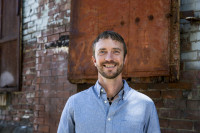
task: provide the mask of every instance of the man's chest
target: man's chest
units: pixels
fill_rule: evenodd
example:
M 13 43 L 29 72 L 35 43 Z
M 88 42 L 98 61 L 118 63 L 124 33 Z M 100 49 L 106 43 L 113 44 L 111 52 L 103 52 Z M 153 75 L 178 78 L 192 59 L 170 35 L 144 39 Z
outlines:
M 100 133 L 138 133 L 143 132 L 147 115 L 146 111 L 146 107 L 143 105 L 135 103 L 115 103 L 110 106 L 109 105 L 107 106 L 104 101 L 92 102 L 91 104 L 88 100 L 88 104 L 83 105 L 78 107 L 74 112 L 74 119 L 77 132 L 79 131 L 83 133 L 93 133 L 91 132 Z

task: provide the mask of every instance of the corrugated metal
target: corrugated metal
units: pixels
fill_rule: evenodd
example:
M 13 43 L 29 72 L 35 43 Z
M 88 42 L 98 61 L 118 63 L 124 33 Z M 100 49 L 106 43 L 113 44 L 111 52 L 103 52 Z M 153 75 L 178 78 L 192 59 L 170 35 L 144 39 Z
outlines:
M 178 17 L 178 7 L 175 11 L 173 7 L 178 5 L 178 0 L 172 3 L 171 0 L 123 0 L 102 0 L 98 1 L 94 0 L 72 0 L 71 27 L 69 63 L 68 75 L 71 82 L 79 83 L 88 82 L 92 79 L 97 79 L 97 71 L 91 60 L 92 52 L 92 41 L 96 38 L 98 34 L 106 30 L 113 30 L 121 34 L 124 38 L 128 48 L 128 60 L 123 73 L 124 78 L 146 77 L 159 76 L 170 76 L 171 64 L 171 50 L 179 45 L 178 36 L 171 37 L 172 33 L 177 35 L 178 31 L 178 23 L 173 23 L 174 15 Z M 179 64 L 177 61 L 174 65 L 176 66 L 175 75 L 177 80 L 177 75 Z M 176 49 L 176 57 L 179 54 Z M 170 43 L 176 44 L 173 47 Z

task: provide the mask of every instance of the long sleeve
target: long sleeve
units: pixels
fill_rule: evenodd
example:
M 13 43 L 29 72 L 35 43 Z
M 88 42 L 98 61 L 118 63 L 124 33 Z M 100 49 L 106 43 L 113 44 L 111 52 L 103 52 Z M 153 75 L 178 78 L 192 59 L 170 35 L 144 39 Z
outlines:
M 152 107 L 151 113 L 149 119 L 146 131 L 146 133 L 160 133 L 160 128 L 159 121 L 156 109 L 155 105 L 154 104 L 150 107 Z
M 75 133 L 75 126 L 74 119 L 73 115 L 74 117 L 73 104 L 73 99 L 71 98 L 69 98 L 64 108 L 61 116 L 60 121 L 58 128 L 57 133 Z

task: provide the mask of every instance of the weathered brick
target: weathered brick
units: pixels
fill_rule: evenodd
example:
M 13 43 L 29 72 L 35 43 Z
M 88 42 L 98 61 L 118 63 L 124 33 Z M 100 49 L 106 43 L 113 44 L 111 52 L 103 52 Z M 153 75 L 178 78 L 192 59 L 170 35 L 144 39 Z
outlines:
M 184 60 L 196 60 L 197 58 L 197 52 L 196 51 L 194 52 L 181 53 L 181 59 Z
M 151 98 L 160 98 L 161 96 L 161 91 L 155 90 L 157 91 L 142 91 L 142 93 L 143 93 L 150 97 Z
M 55 41 L 59 39 L 59 34 L 55 34 L 47 37 L 48 42 Z
M 49 126 L 45 125 L 39 125 L 38 130 L 38 131 L 46 133 L 50 132 L 49 131 Z
M 185 64 L 185 70 L 200 70 L 200 61 L 189 61 L 191 62 L 187 62 L 183 63 Z
M 191 121 L 177 120 L 171 120 L 169 121 L 169 125 L 171 128 L 180 129 L 185 129 L 192 130 L 193 126 L 193 122 Z
M 195 123 L 194 121 L 194 130 L 196 131 L 200 131 L 200 121 L 196 121 Z
M 161 91 L 161 94 L 163 98 L 167 98 L 171 99 L 182 98 L 182 91 L 176 90 L 164 90 L 166 91 Z
M 60 7 L 60 11 L 65 11 L 70 9 L 70 4 L 62 4 Z
M 44 122 L 44 118 L 39 118 L 35 117 L 33 123 L 38 124 L 43 124 Z
M 35 108 L 33 109 L 37 110 L 44 111 L 45 107 L 44 105 L 35 105 Z
M 200 111 L 200 104 L 199 100 L 188 100 L 187 103 L 187 108 L 190 110 L 195 110 Z

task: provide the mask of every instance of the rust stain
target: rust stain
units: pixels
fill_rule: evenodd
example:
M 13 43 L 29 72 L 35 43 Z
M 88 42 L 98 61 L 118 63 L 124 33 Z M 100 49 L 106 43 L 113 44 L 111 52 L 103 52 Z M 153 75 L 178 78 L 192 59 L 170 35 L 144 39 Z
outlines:
M 80 0 L 73 0 L 71 8 L 72 9 L 71 18 L 71 30 L 69 50 L 70 51 L 68 68 L 69 80 L 72 82 L 85 82 L 93 80 L 97 78 L 97 73 L 96 69 L 91 61 L 92 51 L 92 43 L 98 34 L 106 30 L 114 30 L 122 35 L 127 44 L 128 50 L 128 60 L 123 73 L 124 78 L 134 78 L 140 77 L 140 79 L 144 77 L 160 76 L 164 76 L 168 77 L 172 75 L 177 79 L 179 71 L 179 58 L 175 60 L 174 59 L 179 53 L 176 47 L 179 47 L 178 24 L 178 1 L 165 0 L 138 0 L 132 1 L 128 0 L 120 1 L 122 0 L 109 1 L 103 0 L 99 1 L 93 0 L 85 0 L 84 2 Z

